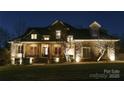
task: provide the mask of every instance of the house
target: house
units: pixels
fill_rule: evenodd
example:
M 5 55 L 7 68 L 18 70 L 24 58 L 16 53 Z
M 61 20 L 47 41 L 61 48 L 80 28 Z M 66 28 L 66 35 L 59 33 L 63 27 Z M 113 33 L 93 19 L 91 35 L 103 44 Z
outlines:
M 59 20 L 56 20 L 50 25 L 46 27 L 42 28 L 30 28 L 21 36 L 10 41 L 9 42 L 11 45 L 11 63 L 14 64 L 22 64 L 26 62 L 28 62 L 31 64 L 35 63 L 36 62 L 43 63 L 43 62 L 47 63 L 51 63 L 55 62 L 59 63 L 64 62 L 74 62 L 97 61 L 104 60 L 115 61 L 116 57 L 116 44 L 119 40 L 119 39 L 113 36 L 108 34 L 108 32 L 104 29 L 103 29 L 99 23 L 95 21 L 91 24 L 90 24 L 88 28 L 86 28 L 78 29 L 66 23 Z

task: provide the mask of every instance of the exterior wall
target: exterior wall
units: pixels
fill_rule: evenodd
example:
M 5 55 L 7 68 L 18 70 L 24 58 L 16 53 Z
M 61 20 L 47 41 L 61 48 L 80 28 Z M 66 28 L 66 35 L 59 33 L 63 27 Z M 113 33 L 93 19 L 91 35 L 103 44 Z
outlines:
M 57 57 L 57 58 L 59 57 L 60 58 L 64 58 L 64 56 L 68 57 L 70 54 L 76 62 L 78 62 L 88 60 L 92 60 L 96 61 L 100 55 L 100 54 L 102 50 L 102 49 L 106 49 L 104 54 L 101 59 L 107 59 L 113 61 L 115 60 L 115 42 L 94 41 L 84 41 L 80 42 L 75 42 L 67 43 L 65 47 L 64 44 L 60 43 L 47 43 L 49 42 L 45 43 L 23 43 L 17 42 L 19 43 L 13 43 L 12 41 L 11 46 L 11 56 L 12 64 L 15 64 L 15 60 L 18 59 L 19 59 L 19 64 L 22 64 L 22 59 L 25 58 L 30 58 L 30 63 L 32 63 L 34 58 L 41 58 L 45 56 L 43 56 L 44 48 L 42 48 L 46 45 L 48 45 L 49 51 L 49 55 L 46 57 L 49 59 L 53 59 Z M 83 50 L 84 52 L 83 48 L 89 48 L 90 52 L 90 56 L 88 58 L 84 58 Z M 61 49 L 61 54 L 55 54 L 55 48 L 58 47 Z M 36 55 L 33 55 L 33 54 L 30 49 L 32 47 L 36 47 Z M 18 46 L 21 46 L 22 48 L 22 53 L 18 53 Z
M 18 51 L 18 47 L 21 46 L 22 48 L 22 44 L 20 43 L 11 43 L 11 60 L 12 64 L 15 64 L 15 60 L 18 59 L 19 60 L 19 64 L 22 64 L 22 58 L 23 54 L 22 53 L 18 53 L 19 49 Z
M 76 59 L 80 60 L 79 59 L 81 60 L 79 61 L 90 60 L 95 60 L 96 61 L 99 57 L 101 54 L 99 53 L 102 53 L 101 50 L 102 52 L 104 48 L 105 50 L 104 54 L 101 59 L 101 60 L 105 59 L 106 60 L 114 61 L 115 59 L 115 42 L 111 42 L 99 41 L 91 41 L 93 42 L 89 41 L 86 41 L 82 42 L 78 42 L 74 43 L 76 44 L 76 53 L 77 57 L 81 57 Z M 82 48 L 84 47 L 89 47 L 91 51 L 90 53 L 91 53 L 89 58 L 85 59 L 87 58 L 83 58 L 82 54 L 83 56 Z

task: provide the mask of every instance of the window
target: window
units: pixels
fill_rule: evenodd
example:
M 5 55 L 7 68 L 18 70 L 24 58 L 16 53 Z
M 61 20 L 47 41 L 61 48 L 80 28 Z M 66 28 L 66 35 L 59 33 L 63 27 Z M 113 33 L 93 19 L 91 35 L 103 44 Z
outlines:
M 61 53 L 61 47 L 55 47 L 55 55 L 60 55 Z
M 18 53 L 22 53 L 22 46 L 20 44 L 18 47 Z
M 31 39 L 37 39 L 37 34 L 31 34 Z
M 69 42 L 72 42 L 73 40 L 73 35 L 69 35 L 67 38 L 68 43 Z
M 45 35 L 43 36 L 44 40 L 49 40 L 49 35 Z
M 31 45 L 30 50 L 31 55 L 36 56 L 38 53 L 37 46 L 32 46 Z
M 56 39 L 60 39 L 61 37 L 61 30 L 56 30 Z
M 92 30 L 92 33 L 91 33 L 93 37 L 97 37 L 98 35 L 98 31 L 94 30 Z
M 81 57 L 86 58 L 90 58 L 91 54 L 91 52 L 90 47 L 83 47 L 82 51 L 83 55 L 82 53 L 83 56 Z

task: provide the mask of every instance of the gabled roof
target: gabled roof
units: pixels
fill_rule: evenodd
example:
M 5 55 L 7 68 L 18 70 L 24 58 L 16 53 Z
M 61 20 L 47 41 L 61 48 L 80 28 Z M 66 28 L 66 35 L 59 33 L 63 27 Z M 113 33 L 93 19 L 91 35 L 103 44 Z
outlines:
M 26 32 L 21 36 L 12 40 L 13 42 L 13 40 L 20 41 L 42 41 L 41 39 L 42 35 L 50 35 L 50 31 L 51 29 L 49 28 L 53 27 L 53 26 L 58 24 L 63 26 L 67 28 L 69 31 L 68 30 L 68 35 L 73 35 L 74 39 L 99 39 L 97 38 L 102 39 L 118 39 L 117 37 L 110 35 L 107 33 L 106 32 L 104 29 L 100 28 L 101 27 L 101 25 L 97 22 L 96 21 L 91 24 L 90 27 L 94 25 L 97 25 L 100 29 L 99 30 L 99 37 L 92 37 L 91 33 L 91 29 L 89 28 L 85 28 L 79 29 L 72 26 L 66 23 L 59 20 L 54 21 L 51 25 L 50 25 L 46 27 L 42 28 L 38 27 L 30 28 L 28 28 Z M 31 40 L 30 34 L 31 34 L 34 33 L 38 34 L 40 38 L 39 38 L 35 40 Z
M 102 26 L 96 21 L 95 21 L 88 26 L 91 27 L 96 26 L 100 28 Z

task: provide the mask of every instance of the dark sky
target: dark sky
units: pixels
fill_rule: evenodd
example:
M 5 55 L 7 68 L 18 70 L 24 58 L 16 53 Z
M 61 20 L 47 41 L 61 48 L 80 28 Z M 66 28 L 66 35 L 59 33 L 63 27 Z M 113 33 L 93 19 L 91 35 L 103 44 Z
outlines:
M 43 27 L 47 26 L 57 19 L 59 19 L 69 24 L 70 24 L 75 27 L 79 28 L 83 27 L 85 28 L 89 26 L 93 21 L 97 21 L 101 24 L 103 28 L 106 28 L 111 34 L 118 35 L 122 35 L 120 34 L 124 33 L 124 12 L 48 12 L 18 12 L 14 11 L 16 12 L 0 12 L 0 27 L 4 28 L 7 31 L 12 35 L 10 36 L 15 35 L 16 30 L 17 31 L 20 31 L 29 27 Z

